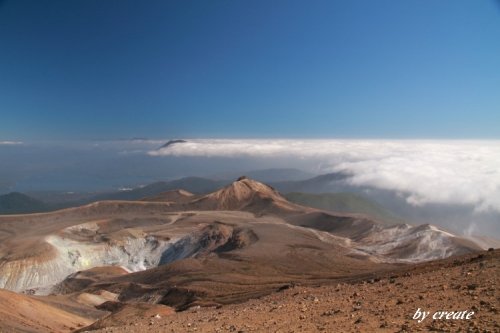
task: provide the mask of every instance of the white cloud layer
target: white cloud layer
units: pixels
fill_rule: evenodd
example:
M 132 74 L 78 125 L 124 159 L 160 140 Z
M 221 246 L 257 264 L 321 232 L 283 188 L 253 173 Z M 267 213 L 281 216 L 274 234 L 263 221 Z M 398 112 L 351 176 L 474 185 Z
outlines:
M 0 141 L 0 145 L 17 145 L 22 144 L 22 142 L 16 141 Z
M 198 139 L 179 144 L 175 144 L 164 149 L 148 152 L 154 156 L 192 156 L 221 157 L 240 157 L 310 159 L 322 164 L 323 172 L 337 172 L 342 171 L 354 174 L 350 181 L 353 185 L 368 186 L 407 193 L 407 201 L 415 206 L 430 203 L 472 204 L 480 211 L 491 209 L 500 211 L 500 141 L 455 141 L 433 140 L 259 140 Z

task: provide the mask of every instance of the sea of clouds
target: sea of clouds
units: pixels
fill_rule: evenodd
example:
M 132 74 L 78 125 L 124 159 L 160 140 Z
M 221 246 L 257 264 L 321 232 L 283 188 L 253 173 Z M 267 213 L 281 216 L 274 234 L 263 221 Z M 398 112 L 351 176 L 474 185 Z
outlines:
M 429 203 L 448 204 L 462 204 L 473 205 L 477 211 L 495 210 L 500 213 L 500 141 L 458 140 L 331 140 L 261 139 L 233 140 L 229 139 L 196 139 L 183 143 L 175 144 L 163 149 L 148 151 L 149 155 L 158 156 L 224 157 L 229 158 L 289 158 L 291 163 L 295 160 L 311 160 L 321 166 L 321 172 L 346 172 L 353 175 L 349 180 L 353 185 L 366 186 L 397 191 L 405 194 L 408 203 L 417 206 Z

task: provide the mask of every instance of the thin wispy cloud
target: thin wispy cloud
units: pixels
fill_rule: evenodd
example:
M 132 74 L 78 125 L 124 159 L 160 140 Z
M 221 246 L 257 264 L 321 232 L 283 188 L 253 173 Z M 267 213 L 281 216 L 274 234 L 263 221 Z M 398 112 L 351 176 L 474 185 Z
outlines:
M 0 145 L 19 145 L 24 143 L 20 141 L 0 141 Z
M 346 172 L 353 175 L 349 180 L 353 185 L 366 186 L 397 191 L 405 195 L 407 202 L 416 206 L 431 203 L 458 204 L 473 204 L 478 211 L 493 209 L 500 212 L 500 141 L 455 141 L 433 140 L 249 140 L 206 139 L 208 140 L 189 140 L 185 143 L 172 145 L 167 148 L 148 152 L 153 156 L 196 156 L 238 158 L 244 157 L 269 158 L 311 159 L 322 165 L 322 172 Z

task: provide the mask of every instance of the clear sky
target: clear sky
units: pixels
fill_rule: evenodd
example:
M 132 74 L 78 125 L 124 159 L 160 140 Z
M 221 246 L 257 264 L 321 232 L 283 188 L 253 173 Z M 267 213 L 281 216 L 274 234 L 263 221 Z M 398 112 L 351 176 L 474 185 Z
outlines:
M 155 138 L 184 137 L 328 137 L 383 138 L 500 138 L 500 6 L 498 1 L 477 0 L 281 1 L 216 1 L 34 0 L 0 0 L 0 140 Z

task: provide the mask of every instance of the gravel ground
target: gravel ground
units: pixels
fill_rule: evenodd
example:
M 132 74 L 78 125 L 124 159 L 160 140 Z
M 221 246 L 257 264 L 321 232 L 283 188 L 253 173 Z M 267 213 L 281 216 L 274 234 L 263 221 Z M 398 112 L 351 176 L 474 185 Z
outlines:
M 314 287 L 293 286 L 287 289 L 262 298 L 220 307 L 202 308 L 196 307 L 167 316 L 155 315 L 131 317 L 126 325 L 101 329 L 97 332 L 291 332 L 426 332 L 430 331 L 443 332 L 500 332 L 500 299 L 497 288 L 500 275 L 500 250 L 486 252 L 411 266 L 376 278 L 351 284 L 342 284 Z M 475 311 L 471 319 L 448 319 L 434 320 L 430 317 L 437 311 Z M 431 315 L 420 323 L 412 318 L 418 308 L 423 311 L 429 311 Z

